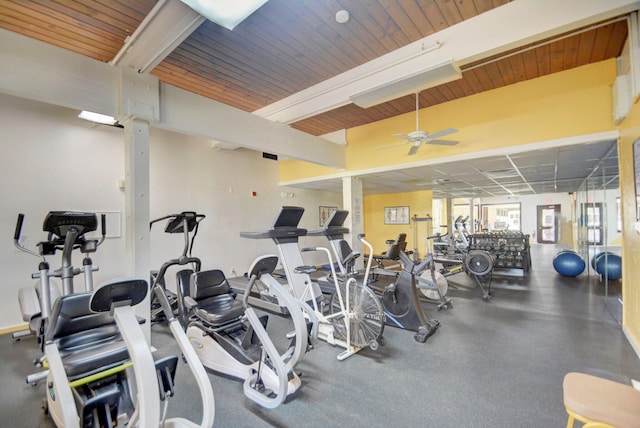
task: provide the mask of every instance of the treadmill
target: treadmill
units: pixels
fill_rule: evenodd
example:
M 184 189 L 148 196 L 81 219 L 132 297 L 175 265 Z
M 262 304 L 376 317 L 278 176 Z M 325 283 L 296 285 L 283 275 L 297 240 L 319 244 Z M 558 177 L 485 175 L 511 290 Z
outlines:
M 308 274 L 296 272 L 296 268 L 304 266 L 300 249 L 298 244 L 300 236 L 307 236 L 307 230 L 298 227 L 305 208 L 292 206 L 283 206 L 277 216 L 271 229 L 265 231 L 249 232 L 240 232 L 240 236 L 249 239 L 272 239 L 276 245 L 286 277 L 288 289 L 295 298 L 312 305 L 314 299 L 319 303 L 322 299 L 322 291 L 316 282 L 312 282 Z M 248 301 L 255 306 L 274 313 L 287 314 L 286 309 L 272 296 L 266 290 L 262 290 L 259 294 L 253 292 Z M 240 294 L 244 294 L 246 289 L 247 281 L 240 281 L 235 277 L 230 282 L 232 289 Z

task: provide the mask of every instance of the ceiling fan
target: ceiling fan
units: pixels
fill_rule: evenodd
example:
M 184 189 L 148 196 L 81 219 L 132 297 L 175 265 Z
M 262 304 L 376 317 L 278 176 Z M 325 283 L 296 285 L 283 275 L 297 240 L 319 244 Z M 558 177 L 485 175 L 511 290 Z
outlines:
M 438 132 L 430 133 L 419 128 L 419 94 L 416 92 L 416 130 L 407 134 L 393 134 L 393 136 L 406 139 L 408 141 L 401 143 L 379 148 L 384 149 L 395 147 L 406 144 L 411 144 L 411 147 L 407 155 L 414 155 L 422 144 L 446 145 L 449 146 L 458 145 L 458 141 L 441 140 L 438 138 L 458 132 L 458 130 L 454 128 L 450 128 L 439 131 Z

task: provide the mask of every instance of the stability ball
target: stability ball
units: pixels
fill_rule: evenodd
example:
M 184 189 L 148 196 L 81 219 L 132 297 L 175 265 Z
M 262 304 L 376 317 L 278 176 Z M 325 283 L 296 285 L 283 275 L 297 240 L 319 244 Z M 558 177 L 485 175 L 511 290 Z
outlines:
M 584 270 L 586 266 L 584 260 L 577 252 L 570 250 L 564 250 L 557 253 L 554 257 L 553 262 L 553 266 L 556 271 L 563 276 L 572 277 L 580 275 Z
M 620 256 L 615 254 L 609 253 L 603 253 L 599 255 L 595 261 L 595 269 L 598 274 L 604 277 L 606 275 L 608 279 L 613 280 L 617 280 L 621 278 L 622 274 L 622 261 Z
M 592 257 L 590 262 L 592 269 L 596 270 L 596 264 L 595 266 L 596 261 L 600 256 L 604 254 L 604 252 L 597 252 L 599 253 L 595 253 L 593 257 Z

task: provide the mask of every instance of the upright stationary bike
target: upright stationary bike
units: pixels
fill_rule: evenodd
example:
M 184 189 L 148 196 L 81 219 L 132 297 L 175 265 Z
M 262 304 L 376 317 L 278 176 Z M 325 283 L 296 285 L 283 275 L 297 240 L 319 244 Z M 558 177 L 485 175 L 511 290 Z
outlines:
M 417 290 L 422 287 L 431 289 L 436 286 L 419 276 L 424 271 L 429 262 L 416 263 L 403 251 L 398 251 L 400 263 L 403 267 L 402 272 L 378 270 L 376 272 L 397 277 L 395 282 L 382 289 L 370 288 L 379 295 L 384 313 L 380 318 L 387 325 L 394 327 L 415 331 L 414 340 L 421 342 L 426 342 L 427 338 L 434 334 L 441 323 L 437 320 L 427 320 L 418 300 Z M 322 235 L 327 237 L 336 256 L 341 271 L 347 272 L 349 276 L 356 278 L 355 261 L 360 255 L 358 252 L 354 252 L 342 236 L 349 231 L 343 224 L 348 215 L 348 211 L 342 210 L 336 210 L 326 223 L 322 231 L 308 233 L 312 235 Z M 372 245 L 364 239 L 364 235 L 360 235 L 359 239 L 368 248 L 369 258 L 363 279 L 363 287 L 370 276 L 370 268 L 374 251 Z

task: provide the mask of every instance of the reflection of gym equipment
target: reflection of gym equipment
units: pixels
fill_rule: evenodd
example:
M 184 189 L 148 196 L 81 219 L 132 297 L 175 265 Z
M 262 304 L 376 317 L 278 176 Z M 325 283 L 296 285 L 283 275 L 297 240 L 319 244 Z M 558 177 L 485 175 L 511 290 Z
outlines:
M 47 241 L 38 242 L 39 251 L 37 252 L 28 249 L 19 243 L 24 218 L 24 214 L 19 214 L 14 235 L 14 244 L 21 251 L 35 256 L 41 259 L 37 273 L 32 274 L 32 278 L 40 280 L 34 287 L 24 287 L 19 290 L 19 302 L 23 320 L 29 322 L 29 330 L 12 333 L 12 337 L 17 340 L 29 334 L 37 334 L 39 342 L 42 339 L 53 302 L 62 295 L 69 295 L 74 293 L 74 277 L 83 273 L 85 282 L 85 291 L 93 291 L 93 272 L 98 270 L 89 257 L 105 239 L 106 233 L 105 214 L 101 216 L 102 235 L 99 240 L 87 239 L 86 234 L 97 229 L 97 216 L 93 213 L 66 211 L 52 211 L 46 215 L 43 225 L 43 231 L 48 233 Z M 61 267 L 51 271 L 45 256 L 54 255 L 57 250 L 62 252 Z M 82 268 L 73 267 L 72 260 L 72 252 L 77 249 L 85 255 Z M 62 293 L 56 284 L 50 278 L 61 278 L 63 285 Z
M 192 270 L 196 272 L 200 271 L 201 263 L 199 258 L 190 256 L 198 230 L 199 222 L 205 218 L 205 215 L 196 213 L 191 211 L 185 211 L 178 214 L 174 214 L 161 217 L 150 222 L 150 228 L 157 222 L 168 219 L 165 229 L 165 233 L 174 234 L 182 233 L 184 236 L 184 245 L 182 253 L 178 258 L 169 260 L 162 265 L 159 271 L 151 271 L 152 289 L 161 289 L 166 295 L 175 316 L 184 313 L 179 306 L 183 302 L 179 302 L 176 294 L 166 288 L 165 279 L 167 269 L 173 266 L 183 266 L 188 264 L 192 264 Z M 163 321 L 165 317 L 159 300 L 154 293 L 151 300 L 151 312 L 150 319 L 152 323 Z M 193 233 L 190 240 L 190 233 Z
M 168 400 L 174 394 L 173 383 L 179 357 L 170 357 L 154 362 L 151 352 L 132 307 L 144 300 L 148 290 L 147 281 L 139 279 L 114 281 L 104 284 L 94 293 L 84 293 L 64 296 L 57 300 L 52 311 L 50 323 L 46 333 L 45 353 L 50 368 L 47 383 L 47 397 L 45 408 L 57 426 L 66 428 L 127 426 L 132 427 L 211 427 L 214 421 L 215 407 L 212 388 L 206 373 L 173 315 L 165 295 L 161 293 L 160 298 L 173 334 L 198 385 L 202 400 L 203 416 L 201 425 L 182 418 L 161 419 L 160 401 L 165 401 L 163 416 L 166 415 Z
M 595 271 L 604 279 L 605 278 L 612 280 L 619 280 L 622 276 L 622 260 L 620 256 L 616 254 L 608 252 L 604 252 L 594 257 L 593 263 Z
M 255 260 L 249 270 L 249 284 L 242 297 L 242 301 L 236 299 L 223 273 L 219 270 L 196 272 L 191 275 L 189 290 L 179 289 L 190 315 L 187 335 L 198 356 L 206 367 L 217 372 L 244 380 L 243 390 L 246 396 L 263 407 L 274 408 L 281 404 L 287 396 L 295 392 L 301 385 L 300 379 L 293 369 L 302 358 L 309 345 L 307 327 L 301 304 L 271 275 L 279 262 L 277 256 L 262 256 Z M 294 336 L 288 349 L 281 355 L 266 331 L 267 315 L 259 317 L 249 302 L 249 297 L 255 284 L 260 279 L 269 286 L 269 291 L 285 306 L 294 326 Z
M 334 281 L 335 292 L 330 305 L 330 313 L 325 315 L 323 296 L 318 283 L 312 280 L 309 275 L 317 270 L 315 266 L 305 266 L 298 243 L 299 237 L 307 235 L 307 230 L 297 227 L 305 209 L 301 207 L 284 206 L 276 218 L 272 229 L 264 232 L 242 232 L 241 236 L 253 239 L 269 238 L 274 240 L 280 254 L 280 258 L 291 292 L 295 298 L 313 308 L 313 314 L 318 320 L 318 338 L 332 345 L 336 345 L 346 349 L 336 357 L 341 361 L 367 346 L 375 349 L 380 344 L 376 339 L 381 335 L 383 314 L 377 298 L 369 289 L 358 284 L 354 280 L 341 287 L 337 281 L 337 277 L 330 250 L 320 247 L 306 248 L 302 251 L 325 251 Z M 270 296 L 268 291 L 249 297 L 249 302 L 257 307 L 269 310 L 275 296 Z

